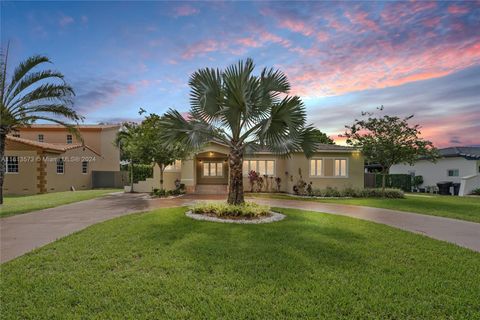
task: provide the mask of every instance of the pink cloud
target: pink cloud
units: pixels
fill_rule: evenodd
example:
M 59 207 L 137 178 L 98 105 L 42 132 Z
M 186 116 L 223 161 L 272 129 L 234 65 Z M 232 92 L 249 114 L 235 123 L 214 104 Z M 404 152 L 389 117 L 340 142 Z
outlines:
M 198 14 L 200 11 L 200 10 L 190 5 L 181 5 L 183 6 L 176 7 L 174 10 L 174 15 L 175 17 L 179 17 L 190 16 Z
M 59 25 L 62 27 L 64 27 L 75 22 L 74 18 L 70 16 L 67 16 L 63 15 L 59 20 Z
M 323 42 L 328 40 L 330 38 L 328 33 L 320 31 L 316 34 L 316 38 L 319 42 Z
M 428 27 L 433 28 L 439 25 L 441 20 L 440 17 L 432 17 L 434 18 L 430 18 L 423 21 L 423 24 Z
M 440 45 L 418 53 L 409 55 L 401 54 L 395 54 L 395 51 L 405 51 L 385 43 L 373 48 L 367 47 L 347 48 L 349 55 L 335 54 L 335 48 L 332 52 L 332 56 L 328 56 L 316 66 L 311 64 L 300 64 L 292 66 L 286 68 L 286 72 L 292 82 L 292 89 L 294 93 L 305 97 L 319 97 L 329 95 L 338 95 L 354 91 L 395 86 L 410 82 L 440 77 L 476 64 L 480 63 L 480 38 L 460 46 L 456 44 Z M 363 59 L 359 57 L 369 57 L 380 50 L 384 54 Z
M 306 36 L 311 36 L 314 32 L 314 28 L 311 26 L 306 24 L 304 21 L 298 20 L 291 18 L 284 18 L 279 22 L 279 26 L 281 27 L 289 30 L 296 33 L 299 33 Z
M 368 17 L 368 13 L 363 11 L 358 11 L 353 13 L 347 12 L 345 13 L 345 17 L 354 25 L 358 25 L 363 28 L 365 28 L 360 30 L 361 32 L 368 31 L 373 31 L 378 32 L 379 30 L 377 23 L 372 20 Z
M 254 39 L 252 38 L 254 37 L 243 37 L 245 38 L 240 38 L 236 40 L 236 43 L 246 47 L 260 47 L 262 44 L 258 41 Z
M 452 5 L 448 7 L 448 11 L 450 14 L 459 15 L 464 14 L 469 12 L 468 8 L 456 5 Z
M 202 40 L 195 43 L 186 48 L 182 54 L 182 58 L 186 59 L 190 59 L 196 56 L 203 55 L 207 53 L 212 52 L 218 51 L 226 48 L 226 43 L 218 41 L 212 39 L 208 39 L 206 40 Z

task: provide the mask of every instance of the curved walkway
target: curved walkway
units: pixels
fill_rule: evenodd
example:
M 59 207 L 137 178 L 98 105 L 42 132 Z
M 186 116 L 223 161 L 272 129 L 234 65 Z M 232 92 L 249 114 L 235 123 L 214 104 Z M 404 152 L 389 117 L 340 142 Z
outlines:
M 0 263 L 8 261 L 39 247 L 94 224 L 110 219 L 135 212 L 151 210 L 156 208 L 188 205 L 200 200 L 224 200 L 226 196 L 216 195 L 192 195 L 171 199 L 149 199 L 143 194 L 131 194 L 119 193 L 103 197 L 0 219 Z M 292 208 L 348 216 L 384 224 L 405 230 L 425 235 L 436 239 L 450 242 L 480 252 L 480 224 L 472 222 L 385 209 L 294 200 L 265 199 L 253 198 L 249 200 L 275 207 Z

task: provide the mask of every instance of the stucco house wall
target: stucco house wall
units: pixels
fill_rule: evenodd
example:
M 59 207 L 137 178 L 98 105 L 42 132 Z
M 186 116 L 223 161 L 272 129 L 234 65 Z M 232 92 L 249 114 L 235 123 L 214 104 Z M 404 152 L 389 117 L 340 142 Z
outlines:
M 364 158 L 359 151 L 348 149 L 341 151 L 324 151 L 315 153 L 310 160 L 302 153 L 296 153 L 288 157 L 279 156 L 264 152 L 244 155 L 244 161 L 255 160 L 274 160 L 274 174 L 268 176 L 268 190 L 276 190 L 276 184 L 270 176 L 281 178 L 280 191 L 292 193 L 294 185 L 299 181 L 299 168 L 304 181 L 312 183 L 314 189 L 321 189 L 329 187 L 341 189 L 348 187 L 363 188 L 364 184 Z M 175 174 L 165 174 L 164 183 L 165 189 L 173 189 L 175 179 L 180 179 L 186 186 L 187 192 L 195 192 L 200 185 L 223 185 L 228 183 L 228 147 L 215 143 L 211 143 L 189 159 L 181 161 L 181 166 Z M 216 161 L 223 163 L 223 177 L 213 178 L 202 177 L 203 162 Z M 156 166 L 153 177 L 134 185 L 134 190 L 138 192 L 150 192 L 155 188 L 160 188 L 159 170 Z M 323 176 L 310 176 L 310 163 L 311 159 L 324 159 Z M 343 177 L 334 177 L 334 159 L 341 159 L 346 160 L 347 175 Z M 249 192 L 251 188 L 248 177 L 248 172 L 244 171 L 243 178 L 244 190 Z
M 19 168 L 18 173 L 5 173 L 4 188 L 4 194 L 22 195 L 35 194 L 38 192 L 37 183 L 37 179 L 38 171 L 37 173 L 38 163 L 36 162 L 37 154 L 36 150 L 28 150 L 24 148 L 24 150 L 16 150 L 14 151 L 6 150 L 5 155 L 8 156 L 15 156 L 19 157 L 19 162 L 18 164 Z
M 119 148 L 114 145 L 115 136 L 120 126 L 112 125 L 87 125 L 78 127 L 84 141 L 83 146 L 78 139 L 64 127 L 56 125 L 45 125 L 41 124 L 21 129 L 7 136 L 6 147 L 6 156 L 19 156 L 19 173 L 7 173 L 4 184 L 4 194 L 20 195 L 71 190 L 72 185 L 76 189 L 90 189 L 92 185 L 92 171 L 120 171 L 120 155 Z M 59 157 L 65 158 L 65 172 L 61 174 L 56 173 L 56 159 Z M 82 161 L 88 161 L 87 173 L 82 173 Z M 72 143 L 67 143 L 67 135 L 72 135 Z M 43 135 L 43 142 L 39 142 L 39 134 Z M 24 159 L 35 159 L 28 162 Z M 46 160 L 40 162 L 40 158 Z
M 424 160 L 417 161 L 413 166 L 406 164 L 401 164 L 392 166 L 389 173 L 396 174 L 409 174 L 414 172 L 416 176 L 421 175 L 424 180 L 423 186 L 432 186 L 441 181 L 450 181 L 454 183 L 460 183 L 462 177 L 478 174 L 479 166 L 480 161 L 474 160 L 468 160 L 462 157 L 454 157 L 450 158 L 441 158 L 435 163 Z M 458 169 L 460 174 L 456 177 L 448 177 L 448 171 L 453 169 Z
M 95 159 L 99 155 L 88 149 L 76 148 L 77 149 L 68 150 L 64 153 L 48 157 L 48 161 L 46 161 L 46 187 L 48 192 L 68 191 L 72 186 L 77 190 L 82 190 L 91 189 L 92 185 L 92 178 L 91 171 L 94 170 L 94 163 Z M 64 173 L 57 173 L 57 162 L 58 157 L 64 159 Z M 82 173 L 82 161 L 87 161 L 87 173 Z

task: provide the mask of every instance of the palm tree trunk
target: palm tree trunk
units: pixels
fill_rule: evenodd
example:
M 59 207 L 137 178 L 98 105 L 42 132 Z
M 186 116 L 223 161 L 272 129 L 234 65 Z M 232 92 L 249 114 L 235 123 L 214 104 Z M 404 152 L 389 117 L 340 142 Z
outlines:
M 3 204 L 3 188 L 5 172 L 6 168 L 5 167 L 5 156 L 4 158 L 5 152 L 5 148 L 6 134 L 2 133 L 0 133 L 0 205 Z
M 227 200 L 228 204 L 235 204 L 235 205 L 244 203 L 243 180 L 242 172 L 243 156 L 243 151 L 234 149 L 232 147 L 229 157 L 229 179 L 228 196 Z
M 384 198 L 385 194 L 385 190 L 386 178 L 386 172 L 387 172 L 386 168 L 383 167 L 382 170 L 382 194 Z

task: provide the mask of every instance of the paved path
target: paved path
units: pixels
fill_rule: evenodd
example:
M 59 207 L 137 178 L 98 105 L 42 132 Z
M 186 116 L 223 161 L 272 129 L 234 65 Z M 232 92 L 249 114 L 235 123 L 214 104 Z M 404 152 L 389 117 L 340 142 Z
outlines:
M 187 195 L 183 197 L 172 199 L 159 199 L 149 200 L 144 194 L 130 194 L 118 193 L 99 198 L 0 219 L 0 263 L 8 261 L 25 253 L 94 224 L 113 218 L 135 212 L 150 210 L 156 208 L 188 205 L 200 200 L 224 200 L 226 196 L 216 195 Z M 480 224 L 471 222 L 384 209 L 292 200 L 266 199 L 252 198 L 251 201 L 267 204 L 272 206 L 292 208 L 343 215 L 381 223 L 449 242 L 480 252 Z

